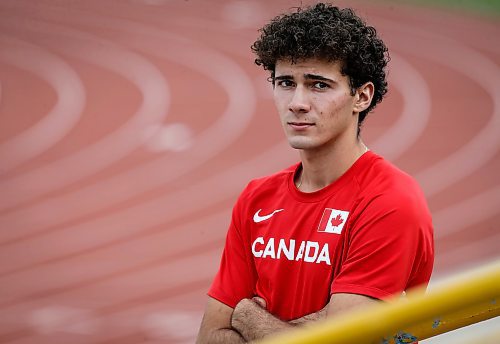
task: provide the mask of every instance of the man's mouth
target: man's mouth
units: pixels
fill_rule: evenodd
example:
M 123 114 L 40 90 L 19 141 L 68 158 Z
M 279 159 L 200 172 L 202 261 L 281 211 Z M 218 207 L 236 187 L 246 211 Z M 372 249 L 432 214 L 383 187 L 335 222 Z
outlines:
M 313 123 L 307 122 L 287 122 L 287 124 L 291 127 L 296 130 L 303 130 L 308 128 L 314 125 Z

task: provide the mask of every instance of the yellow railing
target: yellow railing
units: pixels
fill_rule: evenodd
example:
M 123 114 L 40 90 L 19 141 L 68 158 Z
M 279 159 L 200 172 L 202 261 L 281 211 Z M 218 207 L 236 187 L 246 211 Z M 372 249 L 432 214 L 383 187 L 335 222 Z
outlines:
M 500 260 L 491 264 L 467 273 L 456 276 L 432 288 L 425 294 L 422 289 L 417 289 L 408 293 L 406 298 L 395 299 L 385 303 L 378 304 L 364 310 L 356 311 L 334 319 L 330 319 L 313 324 L 304 329 L 297 329 L 262 340 L 259 344 L 337 344 L 352 344 L 371 343 L 375 344 L 402 343 L 410 343 L 427 338 L 500 315 Z

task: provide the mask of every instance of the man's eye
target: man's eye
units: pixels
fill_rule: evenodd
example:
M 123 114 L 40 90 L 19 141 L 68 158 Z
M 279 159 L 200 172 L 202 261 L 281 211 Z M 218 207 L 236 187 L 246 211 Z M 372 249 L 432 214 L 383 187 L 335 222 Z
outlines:
M 329 88 L 329 85 L 323 82 L 315 82 L 313 85 L 314 88 L 316 89 L 320 89 L 320 90 L 324 89 Z
M 278 86 L 283 87 L 293 87 L 294 83 L 290 80 L 279 80 L 277 83 Z

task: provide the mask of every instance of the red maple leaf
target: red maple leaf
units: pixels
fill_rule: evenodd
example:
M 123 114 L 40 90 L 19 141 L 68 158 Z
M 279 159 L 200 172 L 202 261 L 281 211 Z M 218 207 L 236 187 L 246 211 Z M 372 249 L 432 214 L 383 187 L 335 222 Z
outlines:
M 339 213 L 337 216 L 331 219 L 331 222 L 330 222 L 333 227 L 337 227 L 341 225 L 344 221 Z

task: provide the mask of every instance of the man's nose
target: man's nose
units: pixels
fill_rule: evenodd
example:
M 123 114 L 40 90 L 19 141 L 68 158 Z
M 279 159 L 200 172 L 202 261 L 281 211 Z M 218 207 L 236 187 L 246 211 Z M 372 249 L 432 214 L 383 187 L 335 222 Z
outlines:
M 289 104 L 289 110 L 294 113 L 298 114 L 299 113 L 306 113 L 310 111 L 310 105 L 308 97 L 306 90 L 302 87 L 296 87 L 292 98 Z

